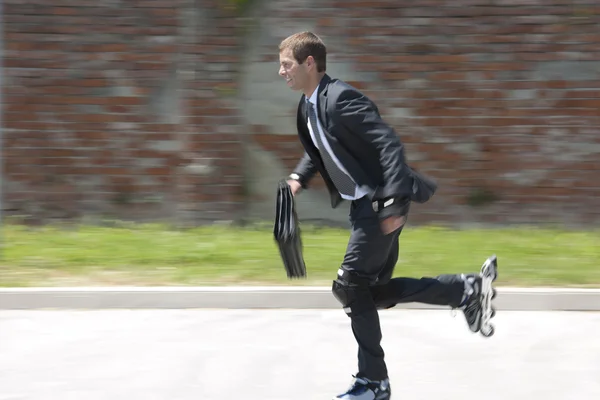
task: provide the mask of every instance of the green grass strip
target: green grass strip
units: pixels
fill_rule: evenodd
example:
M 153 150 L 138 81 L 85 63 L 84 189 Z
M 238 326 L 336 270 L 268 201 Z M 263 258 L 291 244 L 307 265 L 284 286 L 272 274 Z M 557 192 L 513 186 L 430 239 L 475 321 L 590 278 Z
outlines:
M 304 255 L 309 278 L 301 281 L 287 281 L 270 226 L 244 228 L 228 226 L 208 226 L 191 229 L 178 229 L 156 224 L 121 224 L 112 227 L 86 226 L 31 228 L 8 224 L 3 227 L 1 240 L 3 245 L 0 263 L 0 286 L 139 285 L 329 285 L 334 277 L 343 257 L 349 233 L 344 229 L 303 226 Z M 433 227 L 407 227 L 400 239 L 400 256 L 394 276 L 422 277 L 439 274 L 478 271 L 485 258 L 494 253 L 498 255 L 500 272 L 499 286 L 600 286 L 600 232 L 534 228 L 476 229 L 455 230 Z

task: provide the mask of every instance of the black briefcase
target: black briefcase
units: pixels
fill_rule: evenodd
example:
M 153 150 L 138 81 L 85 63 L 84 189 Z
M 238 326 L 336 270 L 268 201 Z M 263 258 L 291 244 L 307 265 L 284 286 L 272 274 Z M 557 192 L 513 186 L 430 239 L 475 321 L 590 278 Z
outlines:
M 278 185 L 276 203 L 276 209 L 273 234 L 276 242 L 278 246 L 285 270 L 289 279 L 306 277 L 306 268 L 303 256 L 303 251 L 300 228 L 295 205 L 295 200 L 289 185 L 285 180 L 281 180 Z

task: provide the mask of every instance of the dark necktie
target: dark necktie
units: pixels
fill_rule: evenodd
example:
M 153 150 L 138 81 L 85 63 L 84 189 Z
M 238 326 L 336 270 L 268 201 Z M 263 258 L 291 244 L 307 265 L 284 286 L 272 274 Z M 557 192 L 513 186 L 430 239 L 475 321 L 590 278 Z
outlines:
M 326 169 L 333 182 L 340 193 L 354 197 L 356 185 L 336 164 L 327 150 L 324 145 L 318 127 L 316 114 L 312 104 L 307 100 L 306 105 L 309 111 L 309 118 L 318 147 Z

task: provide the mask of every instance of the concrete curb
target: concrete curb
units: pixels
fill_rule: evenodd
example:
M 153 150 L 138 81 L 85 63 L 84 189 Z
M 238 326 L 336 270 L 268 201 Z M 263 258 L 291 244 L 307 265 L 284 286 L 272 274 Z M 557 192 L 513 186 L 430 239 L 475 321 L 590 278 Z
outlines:
M 22 309 L 183 309 L 187 308 L 232 309 L 340 309 L 339 305 L 332 295 L 329 287 L 73 287 L 65 288 L 0 288 L 0 309 L 9 310 Z M 600 289 L 540 288 L 519 288 L 499 287 L 495 305 L 497 310 L 540 311 L 600 311 Z M 398 305 L 397 308 L 410 309 L 448 309 L 448 307 L 441 307 L 412 303 Z

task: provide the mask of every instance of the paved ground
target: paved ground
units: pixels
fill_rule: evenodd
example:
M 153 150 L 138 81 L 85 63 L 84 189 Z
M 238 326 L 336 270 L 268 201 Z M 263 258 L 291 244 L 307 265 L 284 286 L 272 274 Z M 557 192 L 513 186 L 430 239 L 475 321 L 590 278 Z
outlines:
M 347 386 L 355 365 L 355 346 L 346 317 L 341 311 L 325 310 L 100 310 L 96 311 L 0 311 L 0 400 L 13 400 L 214 400 L 243 399 L 311 400 L 327 399 Z M 467 332 L 461 313 L 452 318 L 448 311 L 422 310 L 389 310 L 382 313 L 384 338 L 395 399 L 426 400 L 435 399 L 542 400 L 600 399 L 600 313 L 523 312 L 507 311 L 497 314 L 497 334 L 489 340 Z

